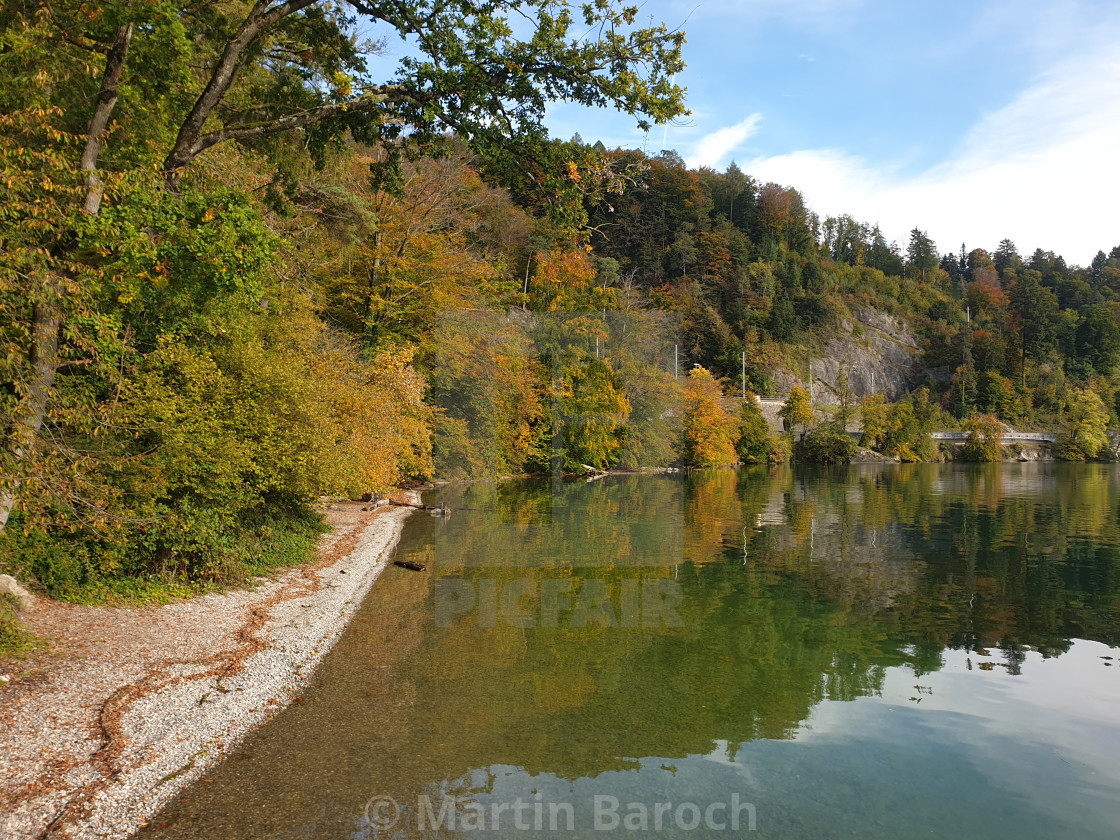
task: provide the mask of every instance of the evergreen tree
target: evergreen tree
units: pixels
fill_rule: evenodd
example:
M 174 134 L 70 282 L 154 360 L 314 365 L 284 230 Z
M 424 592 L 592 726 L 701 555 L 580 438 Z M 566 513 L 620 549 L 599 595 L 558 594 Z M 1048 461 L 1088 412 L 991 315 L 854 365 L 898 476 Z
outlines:
M 1002 239 L 993 255 L 993 261 L 998 273 L 1002 275 L 1005 269 L 1019 270 L 1022 266 L 1022 261 L 1015 245 L 1010 239 Z
M 910 240 L 907 249 L 907 264 L 909 269 L 922 279 L 923 283 L 928 280 L 927 276 L 938 267 L 938 257 L 935 245 L 926 233 L 915 227 L 910 234 Z

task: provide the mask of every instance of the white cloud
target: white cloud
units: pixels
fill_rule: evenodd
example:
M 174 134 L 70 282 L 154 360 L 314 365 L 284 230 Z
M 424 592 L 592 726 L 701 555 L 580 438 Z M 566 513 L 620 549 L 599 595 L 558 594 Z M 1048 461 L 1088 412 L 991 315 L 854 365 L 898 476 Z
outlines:
M 899 167 L 854 157 L 839 150 L 802 150 L 776 156 L 755 158 L 742 168 L 759 178 L 801 188 L 809 203 L 821 216 L 849 213 L 862 221 L 879 222 L 888 237 L 902 239 L 914 225 L 927 230 L 943 252 L 960 246 L 994 248 L 1003 237 L 1012 238 L 1024 254 L 1039 246 L 1062 254 L 1072 263 L 1087 264 L 1098 249 L 1120 245 L 1120 167 L 1116 163 L 1120 142 L 1120 54 L 1107 48 L 1066 61 L 1050 70 L 1005 107 L 981 119 L 946 161 L 916 176 L 901 176 Z
M 720 163 L 750 137 L 758 133 L 762 116 L 756 112 L 737 124 L 719 129 L 696 140 L 692 145 L 692 150 L 686 159 L 690 167 L 714 166 Z

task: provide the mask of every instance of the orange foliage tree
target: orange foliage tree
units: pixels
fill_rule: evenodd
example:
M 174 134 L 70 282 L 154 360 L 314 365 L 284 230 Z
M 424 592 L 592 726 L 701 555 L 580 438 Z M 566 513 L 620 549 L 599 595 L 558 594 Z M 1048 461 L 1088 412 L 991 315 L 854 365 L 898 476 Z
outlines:
M 729 465 L 737 463 L 739 459 L 735 447 L 739 437 L 739 421 L 721 406 L 720 401 L 722 394 L 719 384 L 709 371 L 701 367 L 691 370 L 685 386 L 684 401 L 684 461 L 686 465 L 704 467 Z

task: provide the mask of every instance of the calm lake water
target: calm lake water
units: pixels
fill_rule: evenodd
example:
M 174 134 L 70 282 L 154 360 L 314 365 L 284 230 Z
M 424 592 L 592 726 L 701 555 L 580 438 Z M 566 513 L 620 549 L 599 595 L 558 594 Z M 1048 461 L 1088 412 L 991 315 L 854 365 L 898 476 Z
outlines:
M 427 573 L 388 568 L 305 694 L 159 817 L 142 837 L 257 838 L 715 838 L 746 834 L 766 838 L 1117 838 L 1120 834 L 1120 474 L 1113 466 L 1026 464 L 976 468 L 930 465 L 821 471 L 714 471 L 684 476 L 611 477 L 597 481 L 504 483 L 441 488 L 424 498 L 453 508 L 447 521 L 419 514 L 409 519 L 397 558 L 423 562 Z

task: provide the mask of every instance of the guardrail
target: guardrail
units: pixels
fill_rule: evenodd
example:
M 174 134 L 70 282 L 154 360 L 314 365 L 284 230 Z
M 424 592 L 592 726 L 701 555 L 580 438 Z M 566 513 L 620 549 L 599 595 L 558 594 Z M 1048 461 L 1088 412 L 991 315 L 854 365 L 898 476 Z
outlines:
M 1059 434 L 1051 432 L 1027 432 L 1005 431 L 1002 436 L 1002 442 L 1007 443 L 1013 442 L 1038 443 L 1056 443 Z M 941 431 L 931 433 L 930 437 L 935 441 L 958 442 L 965 442 L 968 438 L 968 433 L 957 431 Z M 779 397 L 768 397 L 753 395 L 753 399 L 760 405 L 771 407 L 785 405 L 785 400 Z M 1113 448 L 1120 450 L 1120 439 L 1115 431 L 1110 430 L 1110 442 Z M 742 395 L 728 394 L 723 399 L 739 401 L 743 399 Z M 849 433 L 858 438 L 861 433 L 849 430 Z
M 1001 439 L 1005 442 L 1036 442 L 1055 443 L 1058 437 L 1057 433 L 1037 432 L 1004 432 Z M 966 441 L 970 435 L 966 432 L 934 432 L 930 434 L 934 440 L 953 441 Z

